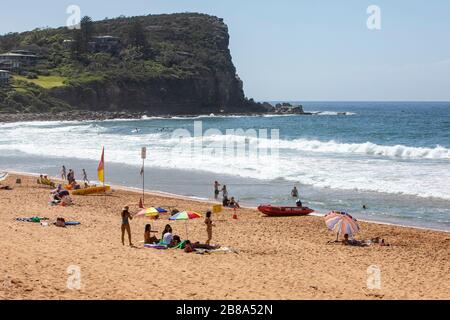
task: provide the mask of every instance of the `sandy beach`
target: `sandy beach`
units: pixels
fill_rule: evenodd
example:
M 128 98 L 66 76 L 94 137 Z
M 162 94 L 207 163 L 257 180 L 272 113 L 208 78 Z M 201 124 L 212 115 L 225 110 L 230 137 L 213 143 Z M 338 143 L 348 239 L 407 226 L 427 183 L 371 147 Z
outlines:
M 120 237 L 120 211 L 124 205 L 129 205 L 131 213 L 138 211 L 139 193 L 115 188 L 110 195 L 72 196 L 75 204 L 69 207 L 48 206 L 50 188 L 39 186 L 35 177 L 21 175 L 22 184 L 16 185 L 17 175 L 13 174 L 1 184 L 11 186 L 13 190 L 0 190 L 0 254 L 1 258 L 0 299 L 124 299 L 131 300 L 150 299 L 154 300 L 183 299 L 397 299 L 450 299 L 450 233 L 361 222 L 361 230 L 356 239 L 385 238 L 391 246 L 348 247 L 340 245 L 330 245 L 326 242 L 335 238 L 334 234 L 328 231 L 321 217 L 269 218 L 252 209 L 238 210 L 238 220 L 232 219 L 232 209 L 212 217 L 216 225 L 213 231 L 213 242 L 234 249 L 239 253 L 217 254 L 187 254 L 180 250 L 157 250 L 144 248 L 142 243 L 145 224 L 151 222 L 155 230 L 161 231 L 168 222 L 168 215 L 162 215 L 160 220 L 134 219 L 131 223 L 134 248 L 122 245 Z M 158 206 L 197 211 L 203 213 L 213 205 L 186 199 L 150 194 L 145 196 L 147 206 Z M 60 228 L 53 226 L 43 227 L 39 223 L 19 222 L 14 218 L 34 216 L 47 217 L 54 221 L 58 217 L 81 222 L 79 226 Z M 203 219 L 188 221 L 190 240 L 204 242 L 207 236 Z M 68 266 L 79 266 L 81 274 L 81 288 L 77 290 L 67 289 Z M 381 271 L 381 289 L 367 288 L 368 269 L 376 265 Z M 185 237 L 185 222 L 171 222 L 175 234 Z

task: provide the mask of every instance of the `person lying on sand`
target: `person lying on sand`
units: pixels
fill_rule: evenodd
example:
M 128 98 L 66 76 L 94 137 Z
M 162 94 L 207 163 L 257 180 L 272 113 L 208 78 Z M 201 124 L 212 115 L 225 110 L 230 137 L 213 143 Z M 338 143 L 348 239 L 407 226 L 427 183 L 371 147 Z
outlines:
M 185 245 L 184 252 L 187 253 L 191 253 L 195 251 L 195 250 L 192 244 L 188 239 L 185 243 Z
M 0 186 L 0 190 L 14 190 L 9 186 Z
M 364 242 L 353 239 L 351 239 L 350 241 L 348 233 L 344 235 L 344 240 L 342 240 L 342 245 L 349 246 L 368 246 L 368 244 L 364 243 Z

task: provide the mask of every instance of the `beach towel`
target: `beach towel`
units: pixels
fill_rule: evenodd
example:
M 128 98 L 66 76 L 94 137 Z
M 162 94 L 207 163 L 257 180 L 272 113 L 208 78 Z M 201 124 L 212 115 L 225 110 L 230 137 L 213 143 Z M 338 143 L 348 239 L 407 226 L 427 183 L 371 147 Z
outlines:
M 145 244 L 144 247 L 147 248 L 161 250 L 167 250 L 168 248 L 168 246 L 167 245 L 155 244 Z
M 17 221 L 25 222 L 29 222 L 38 223 L 42 221 L 40 220 L 48 220 L 47 218 L 33 217 L 29 218 L 16 218 Z
M 186 245 L 186 241 L 183 241 L 177 245 L 174 249 L 185 249 Z
M 64 223 L 66 224 L 64 225 L 69 226 L 74 226 L 79 225 L 82 223 L 75 221 L 69 221 Z

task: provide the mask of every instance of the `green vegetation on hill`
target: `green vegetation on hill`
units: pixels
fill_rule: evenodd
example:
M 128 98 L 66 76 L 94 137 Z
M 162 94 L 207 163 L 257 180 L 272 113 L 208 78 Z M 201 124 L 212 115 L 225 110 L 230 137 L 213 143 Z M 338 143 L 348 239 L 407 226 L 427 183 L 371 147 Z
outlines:
M 96 110 L 114 110 L 127 108 L 146 109 L 157 112 L 165 105 L 173 106 L 173 112 L 181 112 L 184 104 L 187 113 L 195 113 L 201 109 L 214 111 L 222 109 L 241 108 L 243 104 L 249 103 L 244 97 L 240 80 L 236 76 L 236 71 L 232 63 L 228 45 L 229 39 L 227 26 L 219 18 L 206 15 L 192 14 L 153 15 L 128 18 L 122 17 L 94 22 L 88 17 L 84 17 L 79 30 L 71 30 L 65 27 L 54 29 L 39 29 L 22 33 L 12 33 L 0 36 L 0 53 L 15 49 L 29 50 L 36 53 L 40 58 L 37 64 L 23 67 L 14 77 L 10 87 L 0 87 L 0 112 L 35 112 L 35 110 L 59 110 L 63 108 L 90 108 Z M 118 44 L 107 48 L 92 47 L 95 36 L 112 36 L 118 39 Z

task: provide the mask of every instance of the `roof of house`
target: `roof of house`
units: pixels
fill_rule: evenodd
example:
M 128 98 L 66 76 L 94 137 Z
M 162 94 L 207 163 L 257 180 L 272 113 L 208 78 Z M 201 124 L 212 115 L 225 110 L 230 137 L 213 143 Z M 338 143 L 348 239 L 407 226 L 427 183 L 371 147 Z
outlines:
M 9 53 L 0 54 L 1 57 L 31 57 L 36 58 L 39 56 L 35 55 L 23 54 L 15 53 L 7 52 Z

